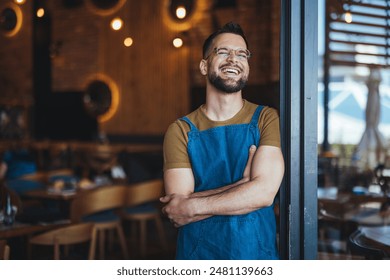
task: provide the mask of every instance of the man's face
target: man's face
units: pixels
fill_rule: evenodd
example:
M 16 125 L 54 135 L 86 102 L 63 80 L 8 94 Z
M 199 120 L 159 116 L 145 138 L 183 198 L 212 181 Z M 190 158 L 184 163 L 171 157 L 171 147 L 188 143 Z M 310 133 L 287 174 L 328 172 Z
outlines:
M 210 83 L 219 90 L 226 93 L 234 93 L 240 91 L 245 86 L 248 79 L 249 71 L 248 57 L 245 56 L 246 44 L 243 38 L 238 35 L 229 33 L 225 33 L 218 36 L 214 39 L 212 47 L 208 55 L 207 62 L 207 76 Z

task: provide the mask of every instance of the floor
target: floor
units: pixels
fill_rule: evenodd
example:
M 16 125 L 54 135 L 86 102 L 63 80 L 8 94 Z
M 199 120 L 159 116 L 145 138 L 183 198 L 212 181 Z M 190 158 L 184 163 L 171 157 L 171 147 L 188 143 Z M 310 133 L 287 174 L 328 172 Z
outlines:
M 124 224 L 124 229 L 128 244 L 130 259 L 135 260 L 171 260 L 175 259 L 177 229 L 173 227 L 167 219 L 163 217 L 163 223 L 167 238 L 168 248 L 165 250 L 160 246 L 159 239 L 156 232 L 156 229 L 152 223 L 148 224 L 147 251 L 145 256 L 141 256 L 139 250 L 138 241 L 130 239 L 131 225 L 129 224 Z M 347 246 L 345 241 L 341 239 L 337 232 L 331 231 L 327 233 L 326 238 L 319 238 L 318 243 L 318 260 L 340 260 L 363 259 L 365 258 L 361 256 L 351 255 L 348 251 Z M 27 240 L 19 238 L 18 239 L 10 240 L 9 243 L 11 246 L 11 259 L 28 259 L 26 247 Z M 39 248 L 33 248 L 33 259 L 51 259 L 53 255 L 53 251 L 52 248 L 45 248 L 45 246 L 39 246 Z M 123 258 L 118 242 L 114 242 L 111 247 L 107 247 L 106 255 L 105 259 L 114 260 L 119 260 Z M 80 250 L 87 251 L 86 248 L 82 247 L 78 249 L 76 248 L 65 258 L 70 259 L 86 259 L 84 252 L 80 254 Z M 115 235 L 113 240 L 116 240 Z

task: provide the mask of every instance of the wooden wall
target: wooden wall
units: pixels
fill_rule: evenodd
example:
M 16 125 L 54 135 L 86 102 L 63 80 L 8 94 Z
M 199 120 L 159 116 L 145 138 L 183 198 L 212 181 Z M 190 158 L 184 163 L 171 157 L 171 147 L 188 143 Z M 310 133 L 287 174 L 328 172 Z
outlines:
M 31 37 L 32 39 L 31 17 L 32 4 L 29 0 L 23 6 L 13 5 L 13 1 L 5 0 L 0 0 L 0 7 L 5 7 L 11 4 L 11 5 L 19 7 L 22 13 L 22 26 L 18 33 L 10 37 L 6 36 L 0 32 L 0 102 L 3 103 L 9 102 L 21 104 L 32 104 L 32 44 Z
M 31 117 L 30 110 L 34 102 L 32 95 L 33 88 L 32 67 L 32 37 L 31 18 L 32 2 L 28 2 L 21 6 L 16 5 L 12 1 L 0 0 L 0 10 L 10 7 L 16 7 L 20 12 L 22 25 L 18 32 L 10 37 L 5 35 L 6 33 L 0 32 L 0 138 L 15 138 L 17 139 L 29 137 L 29 131 L 31 124 Z
M 198 69 L 203 41 L 217 26 L 233 20 L 240 23 L 246 32 L 253 55 L 250 62 L 251 70 L 249 85 L 253 88 L 276 83 L 279 79 L 279 1 L 237 0 L 234 6 L 217 8 L 212 7 L 213 1 L 203 0 L 196 0 L 196 11 L 185 24 L 170 24 L 166 17 L 166 6 L 169 0 L 127 0 L 119 10 L 109 15 L 103 16 L 95 13 L 82 1 L 73 7 L 65 7 L 62 0 L 46 1 L 47 11 L 52 20 L 52 41 L 53 45 L 51 49 L 52 87 L 53 92 L 83 91 L 89 79 L 98 73 L 107 75 L 115 82 L 119 90 L 120 100 L 118 110 L 112 118 L 100 125 L 100 130 L 106 134 L 119 135 L 163 135 L 168 125 L 177 118 L 188 113 L 191 108 L 191 89 L 204 86 L 204 77 L 200 75 Z M 31 99 L 32 93 L 31 23 L 32 11 L 31 0 L 22 5 L 26 20 L 20 32 L 13 38 L 1 37 L 0 50 L 0 103 L 4 96 L 19 96 L 23 99 Z M 111 19 L 118 16 L 124 20 L 124 27 L 118 31 L 113 31 L 109 25 Z M 184 47 L 177 49 L 172 46 L 172 39 L 180 35 L 184 40 Z M 123 46 L 123 38 L 131 36 L 135 43 L 130 47 Z M 12 0 L 0 0 L 1 4 Z M 14 74 L 19 68 L 18 75 Z
M 52 3 L 53 25 L 52 36 L 54 42 L 61 42 L 58 55 L 53 60 L 53 91 L 76 91 L 83 90 L 89 78 L 100 72 L 110 78 L 118 85 L 120 101 L 116 114 L 109 120 L 101 124 L 101 130 L 107 134 L 158 135 L 163 134 L 170 122 L 188 110 L 189 103 L 188 94 L 189 83 L 188 74 L 188 48 L 175 49 L 172 44 L 175 32 L 162 24 L 162 1 L 148 0 L 141 1 L 127 1 L 120 10 L 110 15 L 104 16 L 93 13 L 84 6 L 71 9 L 59 9 Z M 115 17 L 120 17 L 124 22 L 123 28 L 116 32 L 110 28 L 110 21 Z M 123 40 L 130 35 L 134 42 L 131 47 L 124 47 Z

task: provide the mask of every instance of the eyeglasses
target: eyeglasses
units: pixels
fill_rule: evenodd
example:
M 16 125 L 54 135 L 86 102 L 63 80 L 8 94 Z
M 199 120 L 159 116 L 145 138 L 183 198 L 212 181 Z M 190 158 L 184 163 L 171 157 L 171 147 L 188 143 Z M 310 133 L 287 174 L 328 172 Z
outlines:
M 233 53 L 235 57 L 236 57 L 240 60 L 247 60 L 250 58 L 251 54 L 249 50 L 247 49 L 238 49 L 220 48 L 214 48 L 213 51 L 204 59 L 207 60 L 213 53 L 222 58 L 224 58 L 231 57 L 229 56 Z

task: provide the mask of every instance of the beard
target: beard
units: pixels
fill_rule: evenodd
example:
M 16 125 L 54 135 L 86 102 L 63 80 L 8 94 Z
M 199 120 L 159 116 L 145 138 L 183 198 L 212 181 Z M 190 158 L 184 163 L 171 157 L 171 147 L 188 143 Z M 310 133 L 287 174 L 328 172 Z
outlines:
M 215 73 L 211 73 L 207 76 L 210 82 L 214 87 L 223 92 L 228 94 L 237 92 L 242 90 L 245 86 L 248 80 L 247 77 L 241 77 L 239 80 L 235 81 L 234 79 L 230 79 L 230 78 L 226 80 L 220 77 Z

